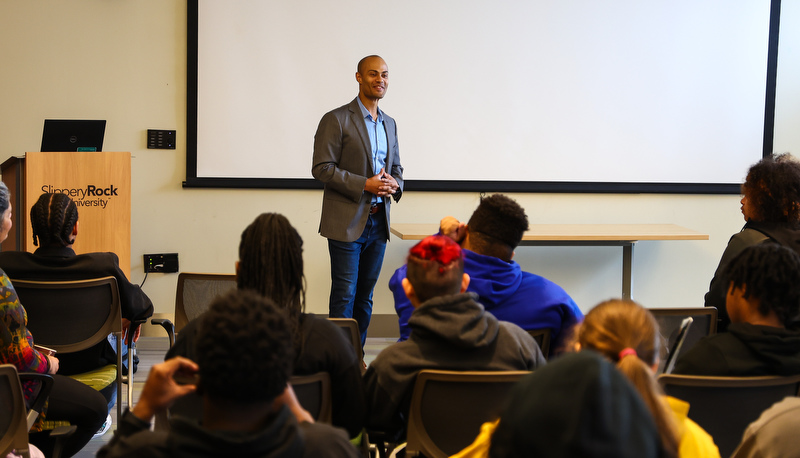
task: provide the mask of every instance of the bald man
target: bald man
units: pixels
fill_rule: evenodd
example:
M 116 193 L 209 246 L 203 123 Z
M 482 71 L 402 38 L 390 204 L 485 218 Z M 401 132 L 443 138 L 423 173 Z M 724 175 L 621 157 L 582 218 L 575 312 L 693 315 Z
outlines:
M 389 73 L 387 63 L 377 55 L 364 57 L 359 63 L 355 75 L 359 90 L 358 95 L 353 101 L 324 115 L 315 134 L 312 175 L 324 184 L 322 211 L 319 233 L 328 239 L 331 267 L 331 288 L 328 313 L 332 317 L 355 318 L 358 322 L 363 347 L 372 313 L 372 294 L 380 272 L 389 235 L 391 202 L 400 200 L 403 184 L 403 169 L 400 162 L 396 123 L 377 106 L 388 90 Z

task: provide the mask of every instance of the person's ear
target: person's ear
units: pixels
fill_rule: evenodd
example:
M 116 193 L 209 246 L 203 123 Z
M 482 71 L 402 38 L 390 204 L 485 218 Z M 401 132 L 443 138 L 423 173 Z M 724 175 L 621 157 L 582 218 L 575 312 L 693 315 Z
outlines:
M 470 276 L 466 273 L 464 273 L 462 279 L 460 292 L 463 293 L 466 291 L 470 281 Z
M 414 308 L 417 308 L 419 305 L 419 301 L 417 297 L 414 289 L 410 282 L 406 277 L 402 281 L 402 286 L 407 298 L 408 298 Z
M 240 261 L 237 260 L 235 263 L 235 273 L 237 278 L 237 280 L 240 274 Z
M 79 220 L 78 222 L 77 220 L 72 229 L 72 236 L 77 236 L 78 232 L 78 230 Z

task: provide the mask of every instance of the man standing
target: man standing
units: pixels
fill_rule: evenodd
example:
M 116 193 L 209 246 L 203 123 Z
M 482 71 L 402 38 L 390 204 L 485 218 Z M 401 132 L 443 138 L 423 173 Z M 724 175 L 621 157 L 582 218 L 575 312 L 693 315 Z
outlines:
M 359 61 L 355 76 L 359 86 L 358 96 L 351 102 L 324 115 L 315 134 L 312 175 L 324 184 L 323 204 L 319 231 L 328 241 L 331 264 L 331 289 L 328 314 L 332 317 L 355 318 L 358 322 L 363 346 L 372 312 L 372 293 L 379 276 L 389 233 L 390 197 L 397 201 L 401 198 L 403 181 L 395 121 L 378 108 L 378 103 L 384 96 L 388 87 L 388 67 L 381 57 L 372 54 Z

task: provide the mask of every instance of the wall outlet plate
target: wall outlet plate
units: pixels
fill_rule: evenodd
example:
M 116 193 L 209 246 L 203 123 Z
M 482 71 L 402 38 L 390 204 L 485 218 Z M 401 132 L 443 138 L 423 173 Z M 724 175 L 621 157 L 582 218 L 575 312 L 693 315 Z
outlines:
M 143 254 L 144 268 L 144 272 L 147 273 L 153 272 L 166 273 L 174 273 L 179 271 L 178 253 L 169 253 L 165 254 Z

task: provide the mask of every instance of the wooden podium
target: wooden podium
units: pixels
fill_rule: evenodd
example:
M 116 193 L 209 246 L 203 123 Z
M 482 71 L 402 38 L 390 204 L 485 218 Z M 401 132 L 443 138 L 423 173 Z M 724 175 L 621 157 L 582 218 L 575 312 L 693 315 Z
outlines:
M 30 222 L 30 210 L 41 194 L 48 192 L 59 192 L 68 194 L 77 205 L 79 216 L 79 234 L 73 247 L 76 253 L 99 252 L 108 251 L 118 254 L 121 269 L 130 278 L 130 211 L 131 205 L 130 152 L 27 152 L 24 158 L 13 157 L 0 164 L 0 173 L 11 194 L 13 228 L 7 239 L 0 247 L 4 251 L 35 251 Z

